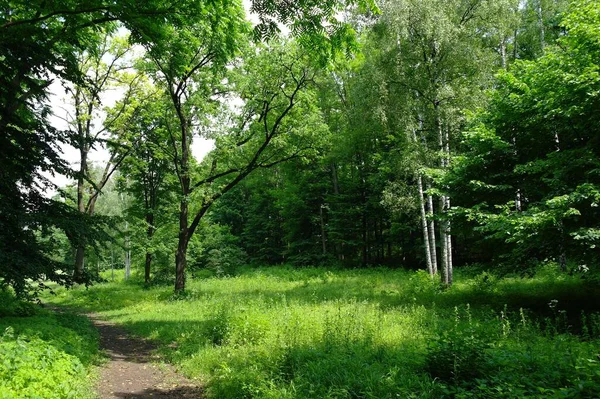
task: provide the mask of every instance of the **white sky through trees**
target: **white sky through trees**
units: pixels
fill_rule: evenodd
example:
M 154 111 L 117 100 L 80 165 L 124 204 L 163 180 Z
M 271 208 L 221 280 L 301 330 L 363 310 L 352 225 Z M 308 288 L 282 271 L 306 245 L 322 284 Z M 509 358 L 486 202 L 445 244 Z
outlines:
M 69 112 L 73 112 L 68 95 L 57 78 L 50 87 L 50 101 L 53 113 L 50 119 L 51 124 L 56 128 L 62 130 L 67 129 L 68 125 L 67 120 L 73 119 Z M 203 159 L 205 155 L 213 149 L 214 145 L 214 140 L 194 135 L 191 147 L 192 155 L 199 161 Z M 80 159 L 79 151 L 71 145 L 64 144 L 60 146 L 62 153 L 62 158 L 67 161 L 74 168 L 78 167 Z M 90 151 L 88 157 L 89 163 L 104 166 L 110 157 L 109 151 L 103 146 Z M 113 106 L 122 96 L 123 92 L 118 89 L 113 88 L 104 92 L 101 99 L 102 103 L 100 108 L 109 107 Z M 63 187 L 73 182 L 73 180 L 59 174 L 53 176 L 45 172 L 43 174 L 59 187 Z M 248 19 L 255 25 L 258 21 L 256 15 L 250 13 L 251 4 L 251 0 L 242 0 Z M 94 121 L 97 129 L 101 128 L 104 115 L 98 114 Z M 53 190 L 46 194 L 50 197 L 57 193 Z M 283 32 L 288 31 L 284 27 Z

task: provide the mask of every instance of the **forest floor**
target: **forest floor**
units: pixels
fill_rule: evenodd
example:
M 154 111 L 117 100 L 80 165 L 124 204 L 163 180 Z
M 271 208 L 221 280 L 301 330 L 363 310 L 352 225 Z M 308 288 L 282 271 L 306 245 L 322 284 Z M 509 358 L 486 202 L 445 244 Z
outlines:
M 131 399 L 152 398 L 168 399 L 173 398 L 203 398 L 203 390 L 191 381 L 176 373 L 172 366 L 160 363 L 160 357 L 155 354 L 156 346 L 150 341 L 135 337 L 113 323 L 101 319 L 95 314 L 89 314 L 90 319 L 98 330 L 100 335 L 100 346 L 110 360 L 99 370 L 99 379 L 97 383 L 97 389 L 98 397 L 102 399 L 123 398 Z

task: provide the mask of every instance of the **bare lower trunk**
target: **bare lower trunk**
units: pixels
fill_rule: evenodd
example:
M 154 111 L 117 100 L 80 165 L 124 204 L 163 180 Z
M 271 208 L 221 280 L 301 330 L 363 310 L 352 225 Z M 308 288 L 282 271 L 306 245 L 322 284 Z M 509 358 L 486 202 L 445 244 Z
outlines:
M 187 251 L 187 240 L 179 242 L 176 254 L 176 270 L 175 289 L 175 293 L 182 293 L 185 289 L 185 271 L 187 263 L 186 253 Z
M 125 225 L 126 238 L 125 239 L 125 280 L 129 280 L 131 273 L 131 257 L 130 244 L 128 232 L 128 222 L 126 222 Z
M 564 224 L 562 220 L 561 220 L 558 227 L 560 236 L 559 237 L 559 261 L 560 269 L 563 273 L 567 271 L 567 257 L 565 247 L 565 243 Z
M 441 278 L 443 283 L 448 287 L 451 283 L 449 257 L 448 253 L 449 231 L 449 222 L 446 218 L 447 208 L 449 201 L 445 195 L 442 195 L 439 200 L 439 214 L 442 215 L 442 219 L 439 224 L 441 251 L 441 265 L 442 271 Z M 435 123 L 438 134 L 439 148 L 441 153 L 440 166 L 442 170 L 448 167 L 449 146 L 449 141 L 448 132 L 444 130 L 442 123 L 439 106 L 439 102 L 434 103 L 435 113 Z
M 451 228 L 451 224 L 450 220 L 446 220 L 446 238 L 447 260 L 447 267 L 448 285 L 452 285 L 453 279 L 453 264 L 452 249 Z M 450 208 L 450 201 L 449 197 L 446 197 L 446 209 L 449 210 Z
M 446 273 L 447 277 L 447 284 L 452 286 L 453 278 L 452 246 L 451 237 L 451 222 L 448 217 L 445 221 L 446 247 L 446 251 L 447 271 Z M 449 129 L 444 130 L 444 165 L 447 169 L 450 164 L 450 140 Z M 445 202 L 445 212 L 448 213 L 451 207 L 450 200 L 450 196 L 444 196 Z
M 85 248 L 84 244 L 77 247 L 75 257 L 75 267 L 73 277 L 73 281 L 76 283 L 80 283 L 84 282 L 84 278 Z
M 421 213 L 422 225 L 423 237 L 425 250 L 427 270 L 432 277 L 434 274 L 431 255 L 431 247 L 427 222 L 426 218 L 425 203 L 423 189 L 422 178 L 419 174 L 417 178 L 418 186 L 418 192 Z
M 87 173 L 87 152 L 84 143 L 80 143 L 80 167 L 79 174 L 77 178 L 77 206 L 80 213 L 86 213 L 84 198 L 85 188 L 84 174 Z M 73 281 L 76 283 L 84 283 L 85 251 L 85 240 L 77 245 L 76 252 L 73 276 Z
M 449 286 L 448 263 L 448 249 L 447 245 L 448 241 L 446 227 L 447 229 L 447 221 L 443 220 L 439 223 L 441 254 L 441 270 L 442 268 L 441 279 L 442 283 Z M 446 201 L 445 196 L 442 196 L 439 201 L 440 210 L 439 211 L 442 215 L 445 211 Z
M 325 227 L 324 212 L 323 208 L 324 209 L 325 205 L 322 204 L 320 207 L 320 223 L 321 229 L 322 247 L 322 251 L 323 255 L 327 255 L 327 243 Z
M 176 254 L 176 266 L 175 293 L 180 293 L 184 291 L 185 287 L 185 271 L 187 263 L 187 257 L 186 257 L 189 240 L 188 213 L 188 205 L 185 198 L 180 202 L 180 227 L 178 239 L 178 246 Z
M 144 280 L 146 285 L 150 284 L 150 280 L 152 257 L 152 253 L 147 250 L 145 258 L 144 275 Z M 154 234 L 154 217 L 153 213 L 146 213 L 145 217 L 147 226 L 147 237 L 149 243 L 152 239 Z
M 150 275 L 151 269 L 152 255 L 150 252 L 146 252 L 145 259 L 144 276 L 144 280 L 146 285 L 150 284 Z
M 507 69 L 507 56 L 506 39 L 503 35 L 500 41 L 500 53 L 501 57 L 502 69 Z
M 437 249 L 436 244 L 435 228 L 434 213 L 433 198 L 431 194 L 427 194 L 428 212 L 429 217 L 428 224 L 428 230 L 430 238 L 430 248 L 431 254 L 433 275 L 438 273 Z M 427 183 L 427 187 L 428 191 L 431 188 L 430 183 Z
M 125 253 L 125 280 L 127 280 L 130 278 L 131 272 L 131 252 L 128 248 Z
M 540 44 L 542 52 L 544 52 L 545 48 L 545 29 L 543 15 L 543 10 L 541 0 L 538 0 L 536 7 L 536 11 L 538 19 L 538 22 L 540 30 Z

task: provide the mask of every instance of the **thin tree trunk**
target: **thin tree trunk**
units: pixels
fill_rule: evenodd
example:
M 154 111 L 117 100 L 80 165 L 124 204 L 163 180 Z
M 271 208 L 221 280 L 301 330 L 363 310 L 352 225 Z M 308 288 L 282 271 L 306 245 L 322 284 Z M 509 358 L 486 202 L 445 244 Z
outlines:
M 451 228 L 451 222 L 448 218 L 445 220 L 446 236 L 447 266 L 447 273 L 448 285 L 452 285 L 453 279 L 453 272 L 452 251 Z M 445 165 L 447 169 L 450 164 L 450 141 L 449 128 L 444 131 L 445 136 L 444 151 L 445 161 Z M 449 196 L 445 196 L 446 203 L 445 208 L 446 214 L 450 209 L 451 205 Z
M 144 270 L 144 280 L 147 286 L 150 282 L 151 267 L 152 257 L 152 253 L 146 249 L 145 263 Z M 154 217 L 153 213 L 147 213 L 145 219 L 146 217 L 147 229 L 147 238 L 149 242 L 153 238 L 154 230 Z
M 441 264 L 442 272 L 441 277 L 442 281 L 445 285 L 449 285 L 448 243 L 447 222 L 446 220 L 442 219 L 439 224 L 441 251 Z M 440 115 L 439 102 L 434 102 L 435 118 L 435 125 L 438 132 L 438 141 L 441 154 L 440 165 L 442 169 L 446 169 L 446 154 L 445 137 Z M 445 195 L 441 195 L 439 199 L 439 214 L 443 216 L 446 212 L 447 201 Z
M 449 285 L 449 277 L 448 270 L 449 272 L 448 257 L 448 240 L 446 228 L 447 228 L 447 221 L 443 220 L 439 224 L 440 239 L 441 251 L 441 267 L 442 271 L 441 276 L 441 280 L 445 285 Z M 440 213 L 443 214 L 445 211 L 445 207 L 446 203 L 445 196 L 441 196 L 439 200 Z
M 540 30 L 540 42 L 542 53 L 544 53 L 545 47 L 545 28 L 544 24 L 543 15 L 542 1 L 538 0 L 536 6 L 536 11 L 538 19 L 538 22 Z
M 565 247 L 565 243 L 564 224 L 562 220 L 560 220 L 558 226 L 560 236 L 559 237 L 559 261 L 560 269 L 563 273 L 567 271 L 567 257 Z
M 518 54 L 518 30 L 516 29 L 514 30 L 513 41 L 513 60 L 514 62 L 517 58 Z
M 426 257 L 426 264 L 429 274 L 433 276 L 436 272 L 437 267 L 434 266 L 435 249 L 432 250 L 432 246 L 435 247 L 435 240 L 431 241 L 430 231 L 429 230 L 426 211 L 423 186 L 423 181 L 421 173 L 417 171 L 416 175 L 417 179 L 417 183 L 419 202 L 421 214 L 422 229 L 425 253 Z M 416 133 L 413 129 L 411 138 L 415 145 L 417 145 L 417 137 Z M 435 239 L 435 234 L 432 238 Z
M 448 269 L 447 273 L 448 277 L 448 285 L 452 285 L 453 281 L 453 264 L 452 247 L 451 224 L 450 220 L 446 220 L 446 229 L 447 233 L 446 235 L 447 241 L 446 245 L 447 251 L 447 261 Z M 450 201 L 449 197 L 446 197 L 446 203 L 447 209 L 450 209 Z
M 321 231 L 322 245 L 322 249 L 323 255 L 327 255 L 327 243 L 325 225 L 323 207 L 324 209 L 324 204 L 321 204 L 320 209 L 320 221 Z
M 125 253 L 125 280 L 127 280 L 130 278 L 131 272 L 131 252 L 128 248 Z
M 428 230 L 430 239 L 430 247 L 433 273 L 434 275 L 438 273 L 437 249 L 436 246 L 435 225 L 434 216 L 434 209 L 433 198 L 431 194 L 427 195 L 428 210 L 427 210 L 429 218 L 428 223 Z M 427 182 L 427 190 L 431 190 L 431 186 L 430 182 Z
M 131 270 L 131 252 L 129 246 L 130 246 L 128 228 L 128 223 L 126 220 L 125 225 L 125 235 L 126 233 L 125 242 L 125 275 L 124 277 L 126 281 L 130 278 Z
M 430 238 L 428 229 L 426 213 L 425 207 L 425 203 L 423 189 L 422 178 L 419 173 L 417 178 L 418 188 L 418 193 L 421 213 L 422 227 L 423 237 L 425 250 L 426 260 L 427 269 L 430 275 L 434 276 L 434 271 L 432 263 Z
M 507 56 L 506 39 L 503 34 L 501 38 L 500 43 L 500 52 L 502 65 L 502 69 L 507 69 Z
M 114 281 L 114 249 L 111 243 L 111 281 Z
M 337 166 L 335 163 L 331 163 L 330 168 L 331 166 L 332 180 L 333 188 L 335 197 L 336 196 L 338 196 L 340 192 L 339 187 L 339 183 L 337 170 Z M 333 250 L 334 248 L 335 255 L 339 260 L 343 260 L 342 247 L 340 243 L 335 240 L 334 243 Z

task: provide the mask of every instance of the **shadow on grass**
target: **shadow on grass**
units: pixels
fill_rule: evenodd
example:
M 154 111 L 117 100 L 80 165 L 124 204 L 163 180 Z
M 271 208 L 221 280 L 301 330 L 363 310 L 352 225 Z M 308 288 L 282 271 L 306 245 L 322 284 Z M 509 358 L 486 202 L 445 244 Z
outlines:
M 199 300 L 206 298 L 218 297 L 225 303 L 233 301 L 248 301 L 259 298 L 275 303 L 287 301 L 291 302 L 316 304 L 329 301 L 346 300 L 366 301 L 377 304 L 384 309 L 403 306 L 421 305 L 427 308 L 434 306 L 438 308 L 453 308 L 460 305 L 470 304 L 474 308 L 491 308 L 501 310 L 505 305 L 512 310 L 523 308 L 542 313 L 550 312 L 549 302 L 553 300 L 558 301 L 558 308 L 579 314 L 582 311 L 591 312 L 600 311 L 600 286 L 583 281 L 569 280 L 561 282 L 554 282 L 531 280 L 504 282 L 485 288 L 474 286 L 459 285 L 449 289 L 441 289 L 433 284 L 429 286 L 414 285 L 410 283 L 387 287 L 383 289 L 365 284 L 359 285 L 352 281 L 345 281 L 342 277 L 330 282 L 311 281 L 292 288 L 272 289 L 253 288 L 231 292 L 213 288 L 200 289 L 190 295 L 190 299 Z

